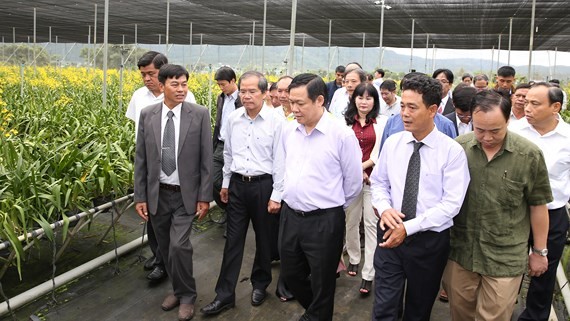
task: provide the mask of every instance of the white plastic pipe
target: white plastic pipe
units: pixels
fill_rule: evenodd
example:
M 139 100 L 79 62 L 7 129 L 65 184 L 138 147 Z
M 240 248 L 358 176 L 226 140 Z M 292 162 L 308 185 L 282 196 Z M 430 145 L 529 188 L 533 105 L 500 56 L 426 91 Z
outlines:
M 568 311 L 570 311 L 570 290 L 567 283 L 568 283 L 564 270 L 561 264 L 561 263 L 558 264 L 556 275 L 558 284 L 562 287 L 560 289 L 567 312 Z
M 54 280 L 56 288 L 71 281 L 99 267 L 115 258 L 115 249 L 76 268 L 58 276 Z M 10 308 L 14 310 L 31 301 L 51 291 L 53 286 L 52 280 L 51 279 L 29 290 L 14 297 L 9 300 Z M 147 242 L 147 238 L 141 237 L 116 249 L 117 250 L 117 255 L 121 256 L 135 249 L 139 246 Z M 0 317 L 8 312 L 8 307 L 6 302 L 2 302 L 0 305 Z

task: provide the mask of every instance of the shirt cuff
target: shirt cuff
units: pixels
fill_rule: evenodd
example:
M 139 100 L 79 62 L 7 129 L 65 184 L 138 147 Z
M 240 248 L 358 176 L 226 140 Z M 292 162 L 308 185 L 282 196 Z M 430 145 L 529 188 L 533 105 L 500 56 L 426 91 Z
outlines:
M 224 177 L 222 183 L 222 188 L 227 188 L 229 187 L 230 179 L 231 178 L 228 178 Z
M 270 200 L 275 201 L 273 202 L 281 203 L 282 197 L 282 193 L 274 189 L 271 195 Z
M 407 236 L 413 235 L 414 234 L 420 232 L 421 228 L 420 227 L 420 223 L 419 219 L 415 218 L 407 221 L 404 221 L 403 224 L 406 231 Z

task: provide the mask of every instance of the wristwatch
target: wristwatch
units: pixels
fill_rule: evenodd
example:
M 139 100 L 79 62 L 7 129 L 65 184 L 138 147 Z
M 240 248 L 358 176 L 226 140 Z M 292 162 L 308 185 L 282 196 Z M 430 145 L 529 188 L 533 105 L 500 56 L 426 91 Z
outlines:
M 546 257 L 548 254 L 548 249 L 545 248 L 545 249 L 540 250 L 533 247 L 532 248 L 532 252 L 541 256 Z

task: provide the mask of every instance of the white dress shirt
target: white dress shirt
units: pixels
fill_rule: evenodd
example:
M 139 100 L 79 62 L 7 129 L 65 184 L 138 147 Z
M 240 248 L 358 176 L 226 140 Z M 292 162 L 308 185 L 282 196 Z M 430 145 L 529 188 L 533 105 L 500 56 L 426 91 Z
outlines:
M 456 113 L 456 121 L 458 132 L 458 136 L 461 135 L 468 133 L 473 131 L 472 126 L 472 121 L 471 121 L 468 123 L 467 124 L 462 122 L 460 118 L 459 118 Z
M 162 93 L 158 96 L 155 96 L 145 85 L 135 91 L 132 96 L 127 109 L 126 113 L 126 117 L 134 121 L 135 123 L 135 142 L 138 130 L 140 114 L 141 110 L 146 107 L 152 105 L 162 102 L 164 100 L 164 96 Z M 192 103 L 196 103 L 195 97 L 189 90 L 186 96 L 185 101 Z
M 329 108 L 329 112 L 333 114 L 336 117 L 344 120 L 344 113 L 348 106 L 350 98 L 348 93 L 345 87 L 343 87 L 336 90 L 330 103 Z
M 236 101 L 238 97 L 238 90 L 235 91 L 235 92 L 228 96 L 226 95 L 224 96 L 222 113 L 221 120 L 221 126 L 219 135 L 218 139 L 221 141 L 225 141 L 226 134 L 225 130 L 227 122 L 229 118 L 229 115 L 236 109 L 235 106 Z
M 181 109 L 182 104 L 179 104 L 172 109 L 174 116 L 172 117 L 175 131 L 175 158 L 176 168 L 172 174 L 168 176 L 161 170 L 159 180 L 162 183 L 173 185 L 180 185 L 180 182 L 178 172 L 178 153 L 180 130 L 180 119 Z M 167 114 L 171 110 L 163 103 L 161 114 L 161 146 L 163 141 L 165 128 L 168 118 Z M 161 151 L 162 154 L 162 148 Z
M 380 95 L 380 115 L 384 115 L 389 117 L 400 113 L 401 109 L 401 97 L 400 97 L 396 95 L 395 98 L 396 98 L 394 103 L 388 106 L 384 100 Z
M 329 113 L 325 111 L 314 129 L 308 135 L 304 126 L 295 121 L 286 123 L 283 131 L 282 146 L 284 150 L 286 166 L 285 171 L 285 182 L 283 194 L 283 199 L 292 209 L 306 212 L 318 209 L 324 209 L 342 206 L 347 207 L 358 195 L 362 188 L 362 153 L 358 142 L 352 129 Z
M 570 197 L 570 125 L 566 123 L 558 116 L 558 124 L 555 129 L 541 136 L 528 121 L 524 117 L 517 121 L 509 123 L 509 129 L 536 144 L 543 152 L 549 176 L 550 184 L 554 200 L 547 204 L 548 209 L 557 209 L 563 207 L 568 201 Z
M 278 150 L 281 138 L 281 131 L 284 120 L 274 112 L 272 108 L 264 105 L 257 116 L 253 120 L 249 117 L 244 107 L 240 107 L 231 113 L 228 120 L 226 132 L 226 140 L 224 146 L 224 159 L 222 188 L 229 188 L 232 172 L 246 176 L 257 176 L 265 174 L 273 175 L 273 190 L 270 199 L 276 202 L 281 202 L 281 194 L 283 190 L 284 158 L 282 153 Z
M 453 223 L 453 217 L 458 214 L 464 199 L 470 179 L 466 156 L 462 147 L 455 141 L 439 131 L 434 127 L 433 131 L 421 141 L 426 145 L 419 149 L 421 160 L 421 164 L 416 217 L 403 223 L 408 235 L 429 230 L 439 232 L 451 227 Z M 372 203 L 380 215 L 386 210 L 391 208 L 401 211 L 408 164 L 413 150 L 413 142 L 416 141 L 411 132 L 403 131 L 392 135 L 386 140 L 381 151 L 379 159 L 370 177 L 371 183 Z

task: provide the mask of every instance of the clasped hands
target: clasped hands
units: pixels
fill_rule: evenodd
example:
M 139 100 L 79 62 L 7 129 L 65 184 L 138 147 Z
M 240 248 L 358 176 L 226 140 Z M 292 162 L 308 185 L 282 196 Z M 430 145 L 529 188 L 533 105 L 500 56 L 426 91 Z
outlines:
M 392 208 L 391 208 L 384 211 L 380 217 L 379 226 L 385 232 L 383 236 L 384 242 L 379 243 L 379 246 L 383 248 L 394 248 L 402 244 L 407 235 L 403 222 L 404 214 Z M 386 227 L 388 229 L 386 232 Z

